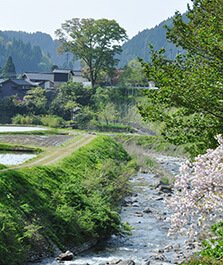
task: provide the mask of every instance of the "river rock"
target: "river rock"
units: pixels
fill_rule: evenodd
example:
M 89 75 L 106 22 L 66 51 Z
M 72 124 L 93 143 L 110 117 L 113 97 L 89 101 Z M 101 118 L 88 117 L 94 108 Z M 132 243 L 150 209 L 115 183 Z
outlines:
M 167 253 L 168 252 L 172 250 L 174 248 L 173 245 L 170 244 L 170 245 L 165 246 L 164 249 Z
M 74 257 L 74 254 L 70 251 L 69 250 L 64 253 L 61 253 L 56 259 L 60 261 L 72 261 Z
M 146 213 L 152 213 L 152 210 L 148 207 L 144 209 L 143 212 Z
M 135 215 L 139 217 L 143 217 L 143 213 L 141 212 L 135 212 Z
M 162 261 L 167 262 L 168 261 L 165 255 L 163 254 L 158 253 L 156 254 L 151 256 L 150 258 L 152 258 L 154 260 L 158 261 Z
M 123 260 L 117 263 L 115 264 L 122 265 L 135 265 L 135 262 L 132 260 Z

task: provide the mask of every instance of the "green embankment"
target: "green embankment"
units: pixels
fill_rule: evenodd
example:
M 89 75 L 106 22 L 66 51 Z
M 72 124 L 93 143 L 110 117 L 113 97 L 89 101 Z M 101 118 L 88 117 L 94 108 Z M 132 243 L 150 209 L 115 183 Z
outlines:
M 31 147 L 22 145 L 18 145 L 5 143 L 0 143 L 0 151 L 3 152 L 9 151 L 18 152 L 28 152 L 32 153 L 37 152 L 41 152 L 42 150 L 41 148 Z
M 52 250 L 52 246 L 51 241 L 63 250 L 70 246 L 76 246 L 91 239 L 97 239 L 105 237 L 115 232 L 120 232 L 122 229 L 117 211 L 118 204 L 128 188 L 128 175 L 133 173 L 134 165 L 131 161 L 129 156 L 123 148 L 112 139 L 108 137 L 98 137 L 89 144 L 75 152 L 55 165 L 38 167 L 26 168 L 15 171 L 11 170 L 0 172 L 0 264 L 5 265 L 24 264 L 31 254 L 37 254 L 37 256 Z

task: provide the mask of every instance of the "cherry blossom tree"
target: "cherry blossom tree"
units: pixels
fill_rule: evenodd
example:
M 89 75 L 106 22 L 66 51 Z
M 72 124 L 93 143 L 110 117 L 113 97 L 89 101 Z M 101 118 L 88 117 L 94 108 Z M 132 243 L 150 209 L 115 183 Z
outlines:
M 187 233 L 190 237 L 198 235 L 200 231 L 208 227 L 214 223 L 223 219 L 223 138 L 219 135 L 215 138 L 217 138 L 219 145 L 216 149 L 210 149 L 203 155 L 197 157 L 194 162 L 187 162 L 181 166 L 180 173 L 176 178 L 174 185 L 174 194 L 166 203 L 173 209 L 173 213 L 170 219 L 171 223 L 171 227 L 168 234 L 179 232 Z

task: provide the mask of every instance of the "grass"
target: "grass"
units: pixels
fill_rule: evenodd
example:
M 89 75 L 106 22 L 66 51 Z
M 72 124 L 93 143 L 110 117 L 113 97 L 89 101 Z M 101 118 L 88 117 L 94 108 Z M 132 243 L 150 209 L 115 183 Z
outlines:
M 43 256 L 45 252 L 49 253 L 52 246 L 49 242 L 49 238 L 59 247 L 63 250 L 76 246 L 90 239 L 97 239 L 106 237 L 113 233 L 117 233 L 122 231 L 122 227 L 119 216 L 117 213 L 118 207 L 120 201 L 128 190 L 128 177 L 135 169 L 135 164 L 131 162 L 130 157 L 122 147 L 109 137 L 94 137 L 94 139 L 88 144 L 75 151 L 74 146 L 71 153 L 63 153 L 67 156 L 61 160 L 46 166 L 25 167 L 15 170 L 10 169 L 0 172 L 0 225 L 1 229 L 0 240 L 0 259 L 3 265 L 16 265 L 25 264 L 31 252 L 39 253 Z M 69 147 L 68 142 L 63 147 Z M 83 145 L 86 138 L 83 138 Z
M 120 135 L 119 138 L 125 145 L 128 144 L 133 144 L 140 146 L 144 149 L 146 150 L 150 150 L 156 152 L 167 155 L 175 156 L 179 157 L 180 156 L 187 156 L 184 146 L 177 146 L 170 143 L 161 136 L 146 136 L 132 135 L 134 136 L 128 135 Z
M 24 145 L 19 145 L 4 143 L 0 143 L 0 151 L 3 152 L 9 151 L 12 152 L 12 151 L 19 152 L 29 152 L 33 153 L 36 152 L 40 152 L 43 150 L 40 148 L 36 147 L 32 147 Z

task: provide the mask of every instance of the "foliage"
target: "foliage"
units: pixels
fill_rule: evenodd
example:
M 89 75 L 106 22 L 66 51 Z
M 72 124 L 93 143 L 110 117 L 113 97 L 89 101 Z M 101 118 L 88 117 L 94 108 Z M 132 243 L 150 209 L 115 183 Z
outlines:
M 9 56 L 6 62 L 1 71 L 1 78 L 6 78 L 4 79 L 10 78 L 14 78 L 16 77 L 16 73 L 15 66 L 14 64 L 11 56 Z
M 149 80 L 154 80 L 159 90 L 150 90 L 146 92 L 148 99 L 147 104 L 139 106 L 141 113 L 146 120 L 153 121 L 165 122 L 165 126 L 162 133 L 167 139 L 176 144 L 190 143 L 192 146 L 196 146 L 192 151 L 193 155 L 204 153 L 207 148 L 216 146 L 216 142 L 214 136 L 222 131 L 222 83 L 222 30 L 220 25 L 222 25 L 222 4 L 219 9 L 219 0 L 212 1 L 204 0 L 199 1 L 194 1 L 194 8 L 188 11 L 187 16 L 189 20 L 188 24 L 184 22 L 181 15 L 177 13 L 173 21 L 174 25 L 168 32 L 168 37 L 178 45 L 180 45 L 187 50 L 187 55 L 180 55 L 173 61 L 166 58 L 164 54 L 164 49 L 157 52 L 152 51 L 152 63 L 142 63 Z
M 223 223 L 222 221 L 218 223 L 213 225 L 212 228 L 213 233 L 214 231 L 215 236 L 214 238 L 208 239 L 204 241 L 203 246 L 204 244 L 204 248 L 201 252 L 201 255 L 204 256 L 212 257 L 218 260 L 222 260 L 223 262 Z
M 120 81 L 121 85 L 126 87 L 148 86 L 148 81 L 146 75 L 140 62 L 138 61 L 140 60 L 136 60 L 132 59 L 134 60 L 129 61 L 127 65 L 124 67 L 123 71 L 120 76 Z
M 96 20 L 92 19 L 82 19 L 74 18 L 71 20 L 69 20 L 62 24 L 62 27 L 56 31 L 56 34 L 63 43 L 63 50 L 72 52 L 81 59 L 82 59 L 88 68 L 89 74 L 89 78 L 92 84 L 92 87 L 95 87 L 96 82 L 100 72 L 103 71 L 109 72 L 110 69 L 113 69 L 117 61 L 114 56 L 121 52 L 121 46 L 118 44 L 123 41 L 127 38 L 125 30 L 119 26 L 119 25 L 115 20 L 101 19 Z
M 120 122 L 124 121 L 124 120 L 131 110 L 132 110 L 131 107 L 136 105 L 137 100 L 139 95 L 139 92 L 125 87 L 118 87 L 104 88 L 98 87 L 95 94 L 93 95 L 92 100 L 95 106 L 95 109 L 94 107 L 96 113 L 103 113 L 103 111 L 106 116 L 106 109 L 109 110 L 109 106 L 113 107 L 112 108 L 113 117 L 117 116 L 116 117 L 116 120 Z
M 8 97 L 0 99 L 0 114 L 1 112 L 0 119 L 0 123 L 9 123 L 11 122 L 11 118 L 15 115 L 15 113 L 23 112 L 24 110 L 24 106 L 18 105 L 16 102 L 16 101 L 15 97 Z
M 100 131 L 109 132 L 133 132 L 133 130 L 130 126 L 119 123 L 107 123 L 102 122 L 92 121 L 91 126 L 92 124 L 92 128 Z
M 153 28 L 144 30 L 140 32 L 134 37 L 123 44 L 122 49 L 123 50 L 119 57 L 120 61 L 118 66 L 121 68 L 125 67 L 131 60 L 135 60 L 138 58 L 140 58 L 146 62 L 150 61 L 151 58 L 149 53 L 147 52 L 149 44 L 152 44 L 155 50 L 159 50 L 164 47 L 167 58 L 171 60 L 175 58 L 178 53 L 182 53 L 184 52 L 181 47 L 177 47 L 172 43 L 167 40 L 166 36 L 166 32 L 165 26 L 172 27 L 173 23 L 173 18 L 168 18 L 167 20 L 163 21 L 158 25 Z M 185 14 L 183 14 L 183 21 L 187 21 Z
M 11 56 L 15 65 L 16 71 L 20 74 L 26 71 L 49 71 L 51 64 L 51 59 L 45 54 L 43 52 L 38 45 L 36 45 L 34 41 L 23 39 L 24 32 L 11 32 L 2 32 L 1 30 L 0 35 L 1 40 L 0 43 L 0 65 L 4 64 L 9 56 Z
M 41 150 L 40 148 L 36 148 L 27 146 L 10 144 L 6 143 L 0 143 L 0 151 L 14 151 L 19 152 L 17 151 L 26 152 L 40 152 Z M 0 165 L 2 166 L 4 165 Z M 1 167 L 0 168 L 1 170 Z
M 50 108 L 50 112 L 57 115 L 61 116 L 65 119 L 67 120 L 72 119 L 74 114 L 75 114 L 74 109 L 78 110 L 83 106 L 89 105 L 92 93 L 92 89 L 89 87 L 84 87 L 82 83 L 67 82 L 67 83 L 61 86 L 57 89 L 57 93 L 56 96 L 52 102 Z
M 9 46 L 8 44 L 11 43 L 13 47 L 15 42 L 19 43 L 13 48 L 14 49 L 10 48 L 10 51 L 5 51 L 11 53 L 13 49 L 13 59 L 15 60 L 16 66 L 18 73 L 22 73 L 25 71 L 50 71 L 53 63 L 59 66 L 59 68 L 70 69 L 74 69 L 75 67 L 72 54 L 68 53 L 64 54 L 58 54 L 57 49 L 60 44 L 58 40 L 54 40 L 50 35 L 42 32 L 37 32 L 31 33 L 20 31 L 0 31 L 0 37 L 4 40 L 2 44 L 3 44 L 5 48 Z M 34 53 L 34 46 L 39 47 L 41 51 L 42 58 L 38 59 L 39 53 Z M 0 65 L 1 63 L 1 54 L 4 58 L 4 53 L 1 53 L 0 58 Z M 43 67 L 42 63 L 48 63 Z
M 185 146 L 176 146 L 170 143 L 162 136 L 150 135 L 151 136 L 139 135 L 121 135 L 120 134 L 119 139 L 124 145 L 128 145 L 128 144 L 132 145 L 136 145 L 141 147 L 145 150 L 149 150 L 161 153 L 168 155 L 181 156 L 187 156 L 187 152 L 185 150 Z
M 223 260 L 223 223 L 222 221 L 212 226 L 212 230 L 215 236 L 204 240 L 202 250 L 189 259 L 189 261 L 185 264 L 190 265 L 200 265 L 198 264 L 207 265 L 218 265 L 222 264 Z
M 65 120 L 61 117 L 54 115 L 44 115 L 40 117 L 40 119 L 41 125 L 54 128 L 60 128 L 65 126 Z
M 48 244 L 48 237 L 58 246 L 63 250 L 71 245 L 75 246 L 88 240 L 94 238 L 103 238 L 121 230 L 121 226 L 119 217 L 116 211 L 118 202 L 122 197 L 126 191 L 128 173 L 132 172 L 132 168 L 127 167 L 127 164 L 130 159 L 122 147 L 109 137 L 99 137 L 90 144 L 80 149 L 56 165 L 47 167 L 47 166 L 28 168 L 17 171 L 11 170 L 0 172 L 0 195 L 1 199 L 0 212 L 0 225 L 2 230 L 0 237 L 0 256 L 2 263 L 12 265 L 17 264 L 24 264 L 29 253 L 38 247 L 38 251 L 43 254 L 43 245 Z M 43 243 L 38 245 L 38 241 Z
M 117 121 L 118 117 L 118 113 L 115 108 L 115 105 L 111 103 L 107 103 L 104 107 L 98 114 L 99 121 L 100 119 L 101 121 L 106 123 L 106 125 L 108 125 L 110 121 L 110 123 Z
M 222 18 L 223 11 L 222 0 L 194 0 L 193 3 L 193 8 L 189 8 L 187 15 L 189 22 L 183 21 L 182 17 L 178 11 L 175 16 L 173 21 L 174 27 L 168 30 L 167 37 L 172 41 L 178 46 L 182 47 L 190 53 L 195 54 L 202 58 L 207 60 L 209 65 L 212 65 L 218 69 L 222 69 L 223 41 L 222 34 L 223 36 L 223 31 L 222 27 L 223 23 L 223 16 Z
M 24 115 L 18 114 L 12 118 L 12 122 L 13 124 L 30 125 L 40 125 L 41 123 L 39 117 L 32 115 Z
M 221 137 L 218 137 L 219 145 L 215 150 L 209 149 L 206 154 L 198 156 L 193 163 L 186 162 L 180 169 L 180 175 L 176 177 L 176 180 L 174 184 L 174 195 L 168 200 L 168 204 L 173 208 L 174 213 L 171 218 L 171 226 L 170 233 L 181 232 L 187 232 L 189 236 L 199 235 L 200 231 L 205 229 L 214 222 L 218 221 L 223 212 L 222 203 L 223 203 L 222 188 L 223 163 L 222 159 L 223 153 L 223 141 Z
M 64 127 L 65 125 L 65 120 L 62 119 L 64 118 L 54 115 L 44 115 L 40 116 L 30 115 L 24 115 L 18 114 L 12 118 L 12 122 L 13 124 L 32 125 L 41 125 L 54 128 Z
M 46 93 L 44 89 L 40 87 L 35 87 L 28 91 L 27 92 L 25 96 L 24 95 L 23 103 L 25 107 L 26 107 L 29 114 L 42 114 L 46 112 L 46 109 L 47 99 L 45 95 L 45 93 Z

